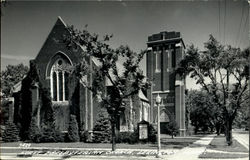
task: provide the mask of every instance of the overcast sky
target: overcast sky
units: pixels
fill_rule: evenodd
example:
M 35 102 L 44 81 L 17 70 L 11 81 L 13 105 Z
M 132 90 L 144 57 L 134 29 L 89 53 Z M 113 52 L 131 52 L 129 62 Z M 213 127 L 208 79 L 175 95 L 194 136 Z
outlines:
M 117 47 L 122 44 L 128 44 L 133 50 L 138 52 L 143 49 L 146 49 L 146 42 L 149 35 L 163 31 L 176 31 L 180 32 L 186 45 L 190 45 L 192 43 L 203 51 L 203 43 L 207 41 L 209 34 L 213 34 L 217 39 L 223 43 L 239 47 L 243 49 L 249 45 L 248 34 L 249 27 L 248 16 L 248 3 L 244 0 L 237 1 L 221 1 L 192 1 L 187 1 L 177 2 L 171 1 L 145 2 L 135 2 L 121 1 L 105 2 L 101 1 L 93 2 L 85 2 L 81 1 L 75 2 L 68 2 L 62 1 L 58 2 L 33 2 L 12 2 L 3 9 L 3 14 L 1 18 L 1 70 L 3 70 L 7 64 L 14 64 L 23 63 L 28 65 L 29 60 L 35 58 L 42 46 L 56 21 L 58 16 L 62 17 L 66 24 L 73 25 L 79 29 L 83 29 L 86 23 L 88 25 L 88 29 L 100 35 L 109 34 L 115 35 L 111 42 L 113 47 Z M 197 88 L 191 80 L 187 78 L 187 88 Z M 145 57 L 141 65 L 142 69 L 146 72 L 146 68 Z

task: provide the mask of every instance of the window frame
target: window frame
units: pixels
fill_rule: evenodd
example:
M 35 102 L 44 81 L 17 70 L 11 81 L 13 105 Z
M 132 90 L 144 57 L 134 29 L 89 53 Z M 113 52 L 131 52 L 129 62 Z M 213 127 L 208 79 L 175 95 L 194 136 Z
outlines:
M 67 66 L 68 65 L 69 65 L 66 61 L 61 58 L 58 58 L 54 63 L 51 68 L 50 78 L 50 82 L 51 86 L 50 85 L 51 93 L 52 102 L 68 102 L 69 97 L 68 99 L 69 91 L 68 84 L 65 84 L 65 82 L 68 83 L 69 79 L 66 80 L 65 78 L 69 78 L 69 76 L 66 77 L 65 75 L 66 73 L 69 74 L 63 69 L 63 65 Z M 56 75 L 56 78 L 53 76 Z M 55 92 L 56 93 L 56 97 L 55 94 Z M 59 63 L 60 61 L 60 65 Z M 56 88 L 56 92 L 55 91 Z

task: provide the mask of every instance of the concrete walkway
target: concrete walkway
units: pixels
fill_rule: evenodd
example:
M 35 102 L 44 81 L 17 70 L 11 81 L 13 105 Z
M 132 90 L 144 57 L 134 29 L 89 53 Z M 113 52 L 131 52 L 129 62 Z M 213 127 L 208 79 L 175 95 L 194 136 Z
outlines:
M 179 151 L 175 154 L 169 156 L 165 156 L 164 159 L 171 160 L 179 160 L 183 159 L 188 160 L 198 160 L 199 155 L 203 153 L 205 150 L 208 144 L 211 142 L 215 135 L 209 135 L 205 137 L 204 137 L 199 140 L 195 142 L 190 146 L 184 148 Z
M 249 150 L 249 132 L 244 133 L 238 132 L 233 132 L 233 138 L 235 139 L 245 147 Z
M 235 139 L 249 150 L 249 133 L 247 132 L 243 133 L 239 132 L 233 132 L 233 138 Z M 239 154 L 248 155 L 248 153 L 244 152 L 228 152 L 215 150 L 209 149 L 205 149 L 206 152 L 214 152 L 219 153 L 234 154 Z M 220 160 L 250 160 L 249 159 L 248 157 L 244 158 L 232 158 L 222 159 Z M 206 160 L 214 160 L 214 159 L 207 159 L 206 157 Z M 215 159 L 217 160 L 221 159 Z

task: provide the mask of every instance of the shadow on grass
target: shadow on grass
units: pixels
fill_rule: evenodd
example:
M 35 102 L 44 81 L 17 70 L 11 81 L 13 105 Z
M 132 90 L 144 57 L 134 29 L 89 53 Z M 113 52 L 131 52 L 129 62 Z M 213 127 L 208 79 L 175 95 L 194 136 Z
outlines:
M 233 139 L 233 144 L 230 146 L 228 146 L 226 142 L 226 138 L 223 136 L 216 136 L 211 142 L 208 147 L 210 149 L 221 151 L 232 152 L 247 152 L 247 153 L 249 152 L 247 148 L 246 148 L 237 141 L 238 140 Z

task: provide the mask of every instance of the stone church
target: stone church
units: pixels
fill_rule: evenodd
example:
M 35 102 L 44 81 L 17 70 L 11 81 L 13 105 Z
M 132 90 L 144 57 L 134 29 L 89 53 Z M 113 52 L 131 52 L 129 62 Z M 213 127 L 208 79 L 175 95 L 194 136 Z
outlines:
M 63 70 L 63 68 L 73 66 L 79 63 L 82 49 L 75 50 L 77 49 L 68 49 L 63 41 L 63 35 L 68 35 L 70 34 L 64 21 L 59 16 L 56 22 L 35 59 L 30 61 L 30 69 L 35 65 L 39 79 L 39 85 L 35 83 L 29 90 L 31 103 L 30 109 L 24 108 L 29 106 L 22 102 L 22 88 L 27 77 L 21 82 L 14 86 L 14 95 L 15 101 L 12 114 L 14 118 L 13 121 L 18 124 L 22 119 L 26 119 L 29 124 L 31 121 L 31 116 L 35 117 L 38 126 L 40 126 L 46 113 L 43 103 L 42 97 L 40 94 L 40 87 L 47 88 L 51 99 L 55 117 L 55 122 L 56 126 L 60 131 L 65 132 L 67 131 L 69 122 L 70 114 L 76 115 L 79 128 L 82 131 L 87 131 L 92 132 L 93 128 L 98 117 L 98 113 L 102 111 L 102 107 L 90 90 L 89 90 L 80 83 L 78 79 Z M 128 99 L 128 106 L 120 117 L 117 123 L 118 129 L 121 131 L 133 131 L 133 128 L 136 127 L 138 122 L 144 120 L 148 121 L 150 115 L 148 114 L 150 109 L 148 100 L 141 90 L 138 95 L 133 96 L 133 98 Z M 99 66 L 97 60 L 91 58 L 87 60 L 91 66 L 90 68 Z M 88 81 L 92 81 L 94 72 L 87 76 Z M 113 86 L 107 81 L 105 84 L 107 89 Z M 28 114 L 27 115 L 25 110 L 30 111 L 32 115 Z

